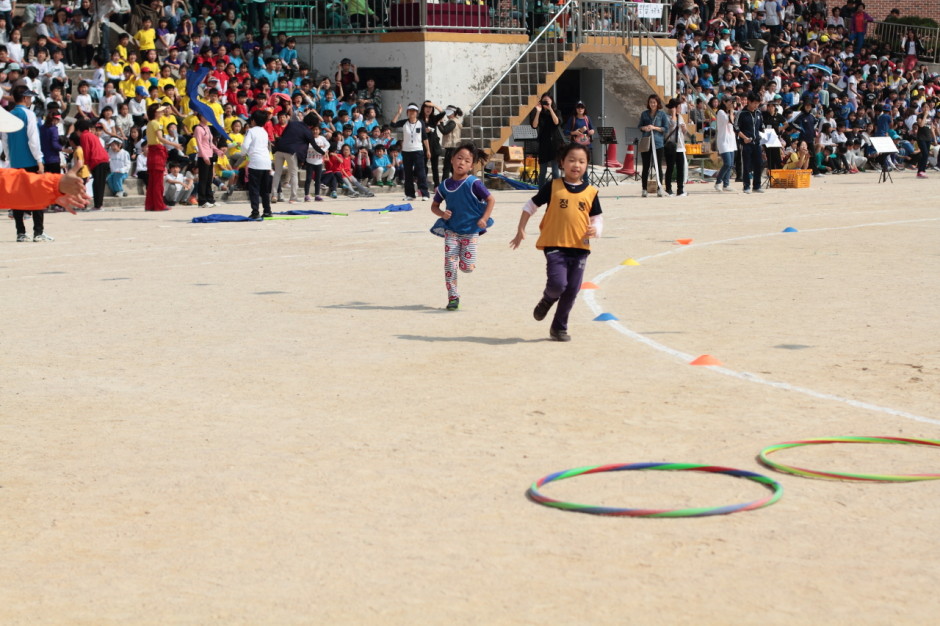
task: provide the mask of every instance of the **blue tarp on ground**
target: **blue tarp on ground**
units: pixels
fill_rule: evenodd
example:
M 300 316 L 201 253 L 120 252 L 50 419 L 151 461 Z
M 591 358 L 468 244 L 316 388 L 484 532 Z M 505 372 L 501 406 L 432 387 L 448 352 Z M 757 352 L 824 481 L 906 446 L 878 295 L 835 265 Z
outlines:
M 410 203 L 405 204 L 397 205 L 392 204 L 388 205 L 384 208 L 378 209 L 360 209 L 360 211 L 371 212 L 393 212 L 412 211 L 413 209 Z
M 231 222 L 254 222 L 263 221 L 260 219 L 252 219 L 246 216 L 226 214 L 211 214 L 206 216 L 192 218 L 192 223 L 208 223 Z

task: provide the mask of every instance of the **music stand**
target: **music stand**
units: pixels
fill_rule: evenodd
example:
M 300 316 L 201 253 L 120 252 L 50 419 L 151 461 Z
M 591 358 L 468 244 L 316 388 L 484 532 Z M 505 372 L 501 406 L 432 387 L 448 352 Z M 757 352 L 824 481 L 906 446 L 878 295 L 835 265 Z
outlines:
M 538 130 L 530 125 L 519 125 L 517 126 L 512 126 L 512 138 L 513 142 L 522 144 L 524 157 L 522 170 L 519 179 L 520 181 L 535 184 L 538 179 L 539 164 L 538 159 Z M 532 174 L 526 174 L 525 159 L 526 156 L 534 156 L 536 165 Z
M 889 181 L 893 184 L 893 179 L 890 174 L 887 163 L 889 154 L 895 154 L 899 152 L 893 140 L 889 137 L 870 137 L 868 139 L 878 156 L 878 160 L 881 165 L 881 171 L 879 179 L 879 184 L 884 182 Z
M 618 144 L 614 127 L 598 127 L 597 133 L 600 138 L 600 143 L 602 147 L 602 155 L 604 159 L 604 163 L 605 167 L 603 172 L 598 178 L 598 185 L 608 185 L 612 183 L 619 186 L 619 184 L 611 172 L 607 158 L 607 150 L 606 146 Z

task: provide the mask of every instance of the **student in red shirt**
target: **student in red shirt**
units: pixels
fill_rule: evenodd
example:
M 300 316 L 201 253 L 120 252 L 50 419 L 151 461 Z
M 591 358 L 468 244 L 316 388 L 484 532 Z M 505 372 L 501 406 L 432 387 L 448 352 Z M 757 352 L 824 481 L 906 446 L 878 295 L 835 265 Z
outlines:
M 80 142 L 84 154 L 85 164 L 93 175 L 93 210 L 102 210 L 107 177 L 110 173 L 110 161 L 109 156 L 95 132 L 91 132 L 92 122 L 86 119 L 76 121 L 76 129 L 80 134 Z
M 337 198 L 337 187 L 342 181 L 342 160 L 334 146 L 332 146 L 328 149 L 328 153 L 323 161 L 324 171 L 322 179 L 322 183 L 329 187 L 329 194 L 331 198 Z
M 286 127 L 289 120 L 289 116 L 287 112 L 282 110 L 277 115 L 277 123 L 273 125 L 273 130 L 275 139 L 280 137 L 283 133 Z

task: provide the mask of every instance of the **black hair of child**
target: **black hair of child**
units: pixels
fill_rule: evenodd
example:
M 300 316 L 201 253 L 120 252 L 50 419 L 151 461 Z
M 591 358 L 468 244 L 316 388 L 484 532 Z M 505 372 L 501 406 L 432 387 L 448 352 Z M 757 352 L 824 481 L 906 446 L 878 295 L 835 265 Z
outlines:
M 473 159 L 474 162 L 480 162 L 485 163 L 488 159 L 488 153 L 482 149 L 478 149 L 472 141 L 461 141 L 454 149 L 454 155 L 455 155 L 462 150 L 468 151 Z
M 570 142 L 560 147 L 557 153 L 557 159 L 559 163 L 565 160 L 568 154 L 574 150 L 581 150 L 589 161 L 590 157 L 590 153 L 587 146 L 571 142 Z

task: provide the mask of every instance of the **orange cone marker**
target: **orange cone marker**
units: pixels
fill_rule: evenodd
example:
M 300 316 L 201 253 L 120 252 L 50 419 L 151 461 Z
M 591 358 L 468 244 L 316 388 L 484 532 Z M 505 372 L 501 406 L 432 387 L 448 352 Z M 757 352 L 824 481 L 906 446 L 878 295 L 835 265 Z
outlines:
M 691 365 L 710 366 L 720 366 L 724 364 L 714 357 L 706 354 L 702 355 L 690 362 Z
M 581 286 L 582 291 L 583 290 L 588 289 L 598 289 L 598 287 L 595 283 L 591 282 L 583 282 Z
M 692 243 L 693 239 L 677 239 L 676 242 L 681 245 L 688 245 Z

